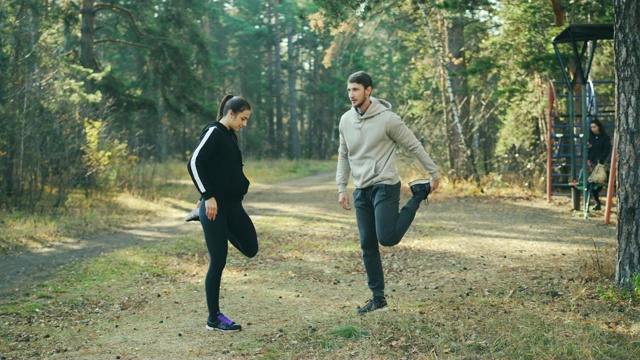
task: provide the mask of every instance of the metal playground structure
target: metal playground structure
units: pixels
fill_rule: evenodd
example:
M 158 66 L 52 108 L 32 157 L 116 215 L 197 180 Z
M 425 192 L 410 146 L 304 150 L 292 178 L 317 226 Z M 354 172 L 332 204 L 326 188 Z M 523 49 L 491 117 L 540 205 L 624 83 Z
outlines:
M 591 187 L 597 185 L 589 181 L 589 171 L 581 171 L 588 168 L 587 157 L 588 149 L 589 125 L 592 119 L 598 118 L 611 136 L 613 146 L 610 164 L 606 164 L 611 169 L 608 180 L 605 213 L 605 223 L 610 223 L 610 219 L 616 174 L 615 163 L 616 143 L 614 131 L 615 125 L 615 85 L 613 80 L 595 80 L 590 78 L 591 68 L 598 40 L 613 40 L 613 24 L 572 24 L 559 33 L 552 41 L 564 77 L 563 81 L 548 81 L 548 91 L 547 186 L 547 200 L 551 201 L 553 195 L 571 195 L 574 210 L 583 210 L 585 219 L 589 217 Z M 571 48 L 568 56 L 560 51 L 560 45 Z

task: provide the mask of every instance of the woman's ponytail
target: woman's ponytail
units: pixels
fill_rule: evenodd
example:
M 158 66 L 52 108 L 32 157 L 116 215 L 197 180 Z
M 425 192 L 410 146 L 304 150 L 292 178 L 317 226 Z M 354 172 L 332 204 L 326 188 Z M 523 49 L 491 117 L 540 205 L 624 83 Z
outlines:
M 251 106 L 248 101 L 241 97 L 230 94 L 225 95 L 220 104 L 218 112 L 217 121 L 220 121 L 230 110 L 237 114 L 245 110 L 251 110 Z
M 217 118 L 216 120 L 218 121 L 222 119 L 222 116 L 223 118 L 225 114 L 224 109 L 227 102 L 234 97 L 232 94 L 227 94 L 229 95 L 225 95 L 221 102 L 219 106 Z

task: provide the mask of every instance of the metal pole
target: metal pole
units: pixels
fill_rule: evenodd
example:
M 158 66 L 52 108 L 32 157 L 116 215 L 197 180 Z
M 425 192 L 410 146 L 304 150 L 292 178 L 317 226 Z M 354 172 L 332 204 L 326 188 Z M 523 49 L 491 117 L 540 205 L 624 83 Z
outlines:
M 570 181 L 572 184 L 576 180 L 580 181 L 577 177 L 576 164 L 576 153 L 575 148 L 576 144 L 575 131 L 575 103 L 574 95 L 573 86 L 570 86 L 568 90 L 568 100 L 569 124 L 570 156 Z M 572 187 L 572 199 L 574 210 L 580 210 L 580 193 L 576 187 Z
M 588 218 L 589 213 L 588 209 L 589 205 L 589 198 L 587 193 L 590 189 L 588 185 L 588 179 L 589 175 L 588 168 L 588 141 L 589 129 L 587 121 L 587 97 L 586 80 L 583 78 L 582 85 L 582 146 L 582 176 L 584 196 L 584 218 Z
M 568 89 L 567 100 L 568 104 L 569 126 L 569 132 L 570 148 L 570 177 L 569 181 L 572 185 L 576 180 L 576 171 L 575 148 L 575 127 L 574 94 L 573 90 L 575 82 L 572 82 L 562 59 L 558 46 L 554 43 L 553 45 Z M 574 210 L 580 210 L 580 193 L 575 186 L 571 188 L 571 196 Z
M 611 158 L 611 167 L 610 171 L 607 192 L 607 200 L 605 208 L 605 224 L 610 224 L 610 220 L 612 208 L 613 192 L 614 192 L 615 182 L 617 170 L 616 163 L 617 159 L 616 155 L 617 149 L 617 134 L 614 134 L 614 141 Z
M 552 81 L 549 81 L 548 86 L 548 111 L 547 115 L 548 119 L 547 130 L 547 201 L 551 203 L 552 195 L 552 185 L 553 181 L 552 168 L 552 153 L 553 131 L 553 118 L 552 113 L 556 95 L 554 86 Z

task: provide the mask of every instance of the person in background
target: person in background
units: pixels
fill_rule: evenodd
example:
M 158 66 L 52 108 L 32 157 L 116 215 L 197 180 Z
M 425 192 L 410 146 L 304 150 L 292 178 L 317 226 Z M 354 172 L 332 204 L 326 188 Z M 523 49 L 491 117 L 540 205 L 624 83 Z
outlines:
M 346 210 L 352 209 L 346 187 L 351 173 L 354 184 L 354 205 L 364 266 L 366 271 L 368 284 L 373 296 L 358 312 L 362 314 L 378 310 L 387 310 L 384 277 L 379 246 L 393 246 L 399 243 L 411 224 L 422 201 L 427 199 L 430 193 L 438 189 L 440 176 L 438 169 L 421 144 L 400 117 L 392 111 L 391 104 L 384 100 L 372 97 L 373 83 L 370 75 L 362 70 L 349 76 L 347 83 L 347 90 L 352 106 L 341 118 L 339 125 L 340 140 L 336 176 L 338 188 L 338 203 Z M 430 180 L 418 180 L 408 183 L 413 194 L 403 208 L 399 210 L 401 184 L 395 162 L 395 154 L 398 146 L 402 146 L 415 156 L 426 172 L 431 176 Z
M 252 221 L 242 206 L 242 201 L 249 188 L 249 181 L 243 173 L 243 165 L 241 152 L 237 144 L 237 131 L 245 127 L 251 114 L 251 106 L 244 98 L 227 94 L 220 103 L 217 120 L 207 124 L 203 131 L 198 145 L 188 163 L 188 170 L 192 180 L 201 196 L 198 208 L 198 218 L 203 229 L 206 245 L 210 255 L 210 261 L 205 280 L 205 291 L 209 315 L 207 321 L 206 329 L 228 331 L 241 330 L 242 326 L 232 321 L 221 312 L 219 303 L 221 279 L 227 256 L 229 242 L 244 255 L 250 258 L 255 256 L 258 251 L 257 233 Z
M 595 117 L 591 122 L 588 142 L 587 146 L 588 150 L 588 157 L 589 171 L 591 172 L 596 165 L 600 164 L 604 165 L 610 155 L 611 149 L 611 142 L 610 138 L 601 122 Z M 599 192 L 602 187 L 595 184 L 591 187 L 591 195 L 595 202 L 595 206 L 592 210 L 601 210 L 601 202 L 599 198 Z

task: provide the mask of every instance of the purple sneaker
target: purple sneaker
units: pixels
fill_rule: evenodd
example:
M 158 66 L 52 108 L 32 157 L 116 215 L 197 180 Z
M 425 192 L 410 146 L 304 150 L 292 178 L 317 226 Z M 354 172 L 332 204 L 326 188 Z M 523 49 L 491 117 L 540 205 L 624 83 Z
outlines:
M 207 324 L 206 329 L 209 330 L 232 331 L 240 331 L 242 328 L 242 326 L 233 322 L 223 314 L 219 311 L 213 321 L 210 315 Z

